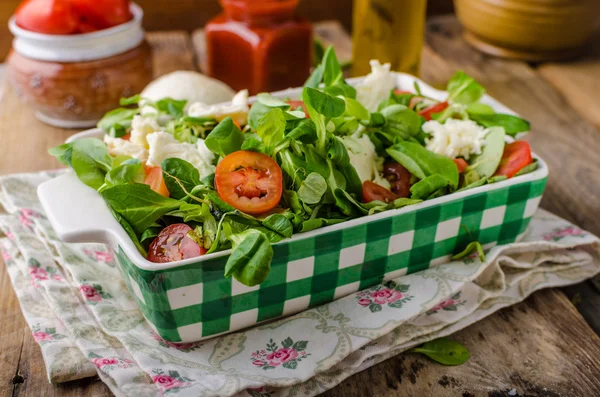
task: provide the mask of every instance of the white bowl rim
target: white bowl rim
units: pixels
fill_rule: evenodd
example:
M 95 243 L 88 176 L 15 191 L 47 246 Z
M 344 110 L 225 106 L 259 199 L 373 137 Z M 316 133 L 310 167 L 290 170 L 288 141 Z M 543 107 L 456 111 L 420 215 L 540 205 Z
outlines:
M 13 33 L 15 37 L 39 41 L 52 42 L 73 42 L 74 40 L 81 41 L 87 41 L 110 36 L 114 34 L 122 32 L 141 24 L 144 14 L 143 10 L 138 4 L 131 2 L 130 5 L 130 9 L 132 13 L 132 19 L 122 24 L 112 27 L 93 32 L 65 35 L 56 35 L 40 33 L 27 30 L 17 25 L 16 20 L 16 15 L 11 16 L 8 23 L 9 30 Z

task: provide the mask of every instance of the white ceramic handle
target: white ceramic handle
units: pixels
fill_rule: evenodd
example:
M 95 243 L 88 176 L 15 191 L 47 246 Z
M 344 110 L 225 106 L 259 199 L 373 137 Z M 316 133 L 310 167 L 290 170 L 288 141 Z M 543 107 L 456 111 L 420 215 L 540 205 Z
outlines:
M 111 244 L 115 239 L 123 241 L 123 237 L 127 235 L 112 214 L 98 192 L 79 181 L 74 172 L 70 171 L 66 174 L 43 183 L 38 188 L 38 196 L 48 218 L 58 237 L 65 242 L 78 243 L 102 243 Z

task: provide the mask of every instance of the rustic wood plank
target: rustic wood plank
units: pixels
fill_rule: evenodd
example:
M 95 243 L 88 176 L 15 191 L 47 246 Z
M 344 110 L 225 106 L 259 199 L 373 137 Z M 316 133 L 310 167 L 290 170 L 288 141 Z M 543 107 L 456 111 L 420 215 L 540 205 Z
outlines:
M 402 354 L 356 375 L 322 396 L 329 397 L 376 396 L 381 397 L 435 396 L 444 397 L 506 397 L 513 388 L 517 396 L 556 397 L 560 396 L 583 397 L 600 395 L 600 339 L 589 331 L 585 322 L 562 293 L 557 290 L 545 290 L 535 294 L 524 302 L 505 309 L 453 335 L 452 339 L 458 340 L 471 350 L 471 359 L 461 366 L 449 367 L 434 363 L 423 356 L 412 354 Z

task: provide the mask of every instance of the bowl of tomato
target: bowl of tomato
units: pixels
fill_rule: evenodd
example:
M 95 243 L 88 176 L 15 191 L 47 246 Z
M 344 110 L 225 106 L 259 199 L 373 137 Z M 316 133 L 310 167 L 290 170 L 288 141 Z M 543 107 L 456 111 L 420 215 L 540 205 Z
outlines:
M 9 79 L 23 100 L 32 106 L 38 119 L 51 125 L 66 128 L 81 128 L 94 126 L 105 113 L 119 105 L 119 99 L 141 91 L 152 79 L 151 47 L 145 41 L 142 25 L 143 11 L 139 6 L 126 0 L 25 0 L 9 20 L 9 27 L 14 36 L 12 48 L 7 60 Z

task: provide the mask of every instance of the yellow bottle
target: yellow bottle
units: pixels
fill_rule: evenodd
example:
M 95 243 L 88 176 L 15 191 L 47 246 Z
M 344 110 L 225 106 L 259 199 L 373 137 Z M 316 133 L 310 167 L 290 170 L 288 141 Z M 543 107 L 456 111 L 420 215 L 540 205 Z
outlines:
M 369 60 L 377 59 L 384 63 L 391 63 L 392 70 L 409 73 L 418 76 L 420 72 L 420 63 L 424 37 L 427 0 L 354 0 L 353 39 L 353 61 L 352 76 L 362 76 L 368 74 L 371 70 Z

